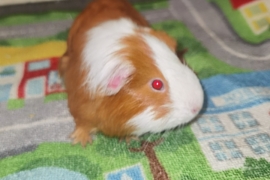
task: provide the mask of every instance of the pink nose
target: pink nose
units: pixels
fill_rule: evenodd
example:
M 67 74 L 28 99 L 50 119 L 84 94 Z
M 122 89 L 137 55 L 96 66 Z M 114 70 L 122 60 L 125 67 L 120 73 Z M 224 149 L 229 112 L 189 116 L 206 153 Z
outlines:
M 193 114 L 197 114 L 199 112 L 200 108 L 196 107 L 195 107 L 191 110 Z

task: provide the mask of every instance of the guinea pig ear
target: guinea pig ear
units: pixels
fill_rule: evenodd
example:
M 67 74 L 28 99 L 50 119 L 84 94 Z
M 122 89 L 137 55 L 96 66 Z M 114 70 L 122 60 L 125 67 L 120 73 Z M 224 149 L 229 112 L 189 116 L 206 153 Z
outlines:
M 132 75 L 135 70 L 135 69 L 133 66 L 129 65 L 125 65 L 121 64 L 123 65 L 116 67 L 110 75 L 108 80 L 105 92 L 105 95 L 113 95 L 118 93 L 126 83 L 130 80 L 130 76 Z

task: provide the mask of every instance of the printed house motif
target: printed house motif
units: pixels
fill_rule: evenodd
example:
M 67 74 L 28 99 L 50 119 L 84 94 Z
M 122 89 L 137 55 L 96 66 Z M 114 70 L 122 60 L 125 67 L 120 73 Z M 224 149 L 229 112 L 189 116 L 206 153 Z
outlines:
M 24 71 L 23 64 L 18 64 L 16 65 L 0 67 L 0 102 L 3 102 L 8 100 L 9 99 L 16 99 L 17 97 L 17 90 L 22 76 Z
M 248 73 L 236 74 L 222 76 L 216 76 L 202 80 L 205 92 L 207 94 L 205 104 L 203 110 L 203 114 L 199 115 L 196 121 L 191 124 L 191 128 L 197 139 L 203 153 L 212 169 L 216 171 L 222 171 L 230 169 L 241 168 L 245 167 L 246 158 L 263 159 L 270 162 L 270 133 L 269 129 L 270 111 L 270 85 L 267 78 L 270 77 L 270 71 L 260 71 Z
M 24 68 L 24 74 L 19 86 L 18 91 L 18 98 L 29 98 L 42 97 L 52 93 L 63 92 L 64 88 L 60 79 L 58 76 L 58 58 L 52 58 L 50 59 L 35 61 L 26 62 Z
M 253 33 L 257 35 L 262 33 L 268 30 L 270 30 L 270 1 L 268 0 L 231 0 L 232 7 L 235 9 L 239 10 L 253 32 Z
M 244 163 L 246 157 L 260 158 L 264 158 L 270 160 L 269 154 L 270 152 L 270 132 L 264 129 L 268 126 L 268 122 L 262 119 L 257 118 L 260 111 L 268 114 L 266 107 L 269 103 L 267 105 L 257 108 L 250 110 L 243 110 L 226 113 L 218 114 L 211 114 L 203 115 L 197 119 L 197 121 L 192 125 L 192 129 L 198 140 L 200 144 L 202 149 L 210 163 L 215 170 L 225 170 L 231 168 L 240 168 Z
M 23 63 L 19 63 L 14 65 L 0 67 L 0 102 L 4 102 L 10 99 L 16 99 L 41 97 L 46 96 L 53 93 L 57 93 L 64 92 L 64 87 L 62 82 L 58 74 L 58 58 L 52 58 L 48 59 L 35 61 L 31 61 Z

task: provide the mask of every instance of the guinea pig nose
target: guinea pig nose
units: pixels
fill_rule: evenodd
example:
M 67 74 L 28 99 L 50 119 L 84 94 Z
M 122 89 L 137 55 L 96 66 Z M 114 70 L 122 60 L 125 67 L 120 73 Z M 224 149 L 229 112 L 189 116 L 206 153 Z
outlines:
M 191 111 L 193 114 L 197 114 L 199 112 L 200 108 L 198 107 L 193 107 L 191 110 Z

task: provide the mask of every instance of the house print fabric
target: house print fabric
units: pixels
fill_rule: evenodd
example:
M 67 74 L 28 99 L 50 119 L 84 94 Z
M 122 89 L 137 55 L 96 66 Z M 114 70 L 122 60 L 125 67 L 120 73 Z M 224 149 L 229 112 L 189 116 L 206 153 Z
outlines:
M 243 1 L 243 3 L 238 5 L 235 0 L 233 3 L 236 3 L 236 4 L 232 4 L 234 5 L 234 8 L 239 9 L 242 15 L 245 19 L 249 26 L 252 30 L 254 34 L 260 34 L 267 31 L 268 30 L 268 26 L 270 22 L 270 13 L 269 8 L 270 10 L 270 5 L 269 1 L 266 0 L 262 1 L 264 0 L 258 1 Z
M 53 58 L 49 59 L 28 62 L 7 66 L 3 66 L 0 71 L 1 77 L 1 82 L 0 88 L 2 89 L 3 93 L 0 101 L 6 101 L 10 99 L 27 99 L 32 98 L 43 97 L 53 93 L 63 92 L 64 90 L 61 80 L 58 74 L 58 62 L 59 58 Z
M 270 5 L 268 0 L 151 0 L 143 2 L 134 1 L 134 6 L 142 13 L 155 29 L 164 30 L 178 41 L 178 50 L 188 49 L 184 56 L 186 62 L 196 73 L 200 79 L 205 95 L 204 106 L 198 117 L 191 123 L 173 130 L 157 134 L 146 134 L 138 140 L 132 140 L 129 144 L 114 138 L 109 138 L 101 134 L 95 135 L 93 144 L 83 148 L 79 145 L 72 145 L 69 136 L 74 128 L 73 120 L 68 110 L 65 89 L 57 71 L 59 59 L 66 49 L 66 40 L 69 28 L 73 20 L 79 12 L 74 5 L 68 5 L 72 1 L 58 2 L 57 9 L 54 2 L 49 2 L 44 6 L 40 6 L 42 13 L 21 13 L 23 9 L 28 10 L 31 5 L 20 5 L 19 10 L 10 8 L 15 14 L 0 17 L 0 180 L 42 179 L 57 180 L 86 180 L 90 179 L 101 180 L 195 180 L 263 180 L 270 179 L 270 43 Z M 0 13 L 6 10 L 0 7 Z M 84 0 L 78 0 L 79 4 Z
M 269 31 L 270 17 L 270 2 L 267 0 L 226 0 L 222 2 L 217 0 L 210 0 L 214 5 L 218 6 L 219 9 L 225 17 L 225 18 L 230 24 L 230 25 L 237 34 L 239 36 L 245 41 L 249 43 L 255 44 L 262 43 L 268 40 L 270 35 Z
M 205 86 L 205 92 L 207 96 L 207 104 L 204 113 L 200 116 L 196 122 L 191 125 L 193 131 L 200 144 L 205 155 L 211 164 L 213 169 L 218 170 L 224 170 L 238 166 L 241 167 L 244 165 L 246 157 L 258 158 L 264 158 L 270 160 L 269 151 L 270 153 L 270 137 L 269 133 L 270 102 L 269 104 L 270 98 L 269 83 L 270 71 L 262 71 L 260 72 L 256 72 L 226 76 L 217 76 L 204 80 L 203 83 Z

